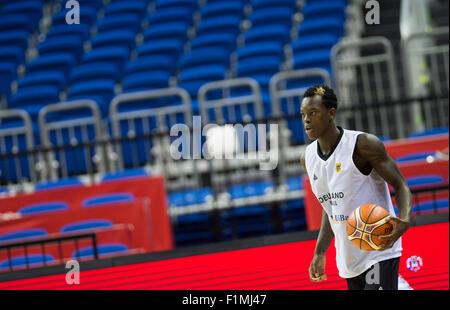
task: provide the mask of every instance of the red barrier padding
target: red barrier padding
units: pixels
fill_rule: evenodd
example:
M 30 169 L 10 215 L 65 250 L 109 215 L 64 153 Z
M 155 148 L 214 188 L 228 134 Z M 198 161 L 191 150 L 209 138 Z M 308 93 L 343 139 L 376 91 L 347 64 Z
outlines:
M 393 159 L 395 159 L 401 156 L 407 155 L 413 152 L 434 152 L 443 150 L 449 147 L 449 135 L 447 134 L 433 136 L 403 139 L 390 142 L 385 142 L 385 146 L 388 153 Z
M 163 177 L 151 177 L 145 178 L 127 179 L 112 181 L 101 184 L 73 188 L 48 190 L 31 194 L 20 194 L 14 197 L 8 197 L 0 198 L 0 213 L 4 213 L 9 211 L 16 212 L 22 207 L 45 202 L 58 202 L 62 201 L 67 203 L 70 211 L 76 211 L 92 209 L 105 208 L 101 206 L 82 207 L 83 201 L 96 196 L 113 193 L 128 193 L 133 195 L 137 200 L 141 199 L 147 201 L 149 205 L 149 210 L 143 219 L 147 222 L 151 230 L 150 235 L 151 244 L 150 251 L 159 251 L 172 249 L 174 245 L 170 220 L 167 210 L 167 200 Z M 95 218 L 106 218 L 112 212 L 106 206 L 106 209 L 97 209 L 103 211 L 95 211 Z M 122 210 L 127 210 L 128 203 L 125 202 L 121 203 L 116 203 L 118 209 L 123 212 L 115 211 L 119 217 L 127 215 Z M 6 222 L 0 222 L 0 232 L 4 226 Z M 57 216 L 64 215 L 66 211 L 60 211 Z M 27 226 L 27 228 L 38 227 L 40 226 Z M 51 214 L 48 213 L 42 216 L 46 217 Z M 60 224 L 59 218 L 54 220 Z M 41 217 L 37 216 L 36 219 Z
M 132 225 L 132 238 L 129 242 L 129 233 L 125 231 L 118 235 L 105 237 L 104 233 L 99 235 L 99 244 L 106 242 L 111 242 L 118 243 L 125 242 L 133 248 L 143 248 L 146 252 L 150 252 L 153 248 L 151 238 L 150 227 L 148 224 L 149 213 L 148 206 L 139 200 L 131 203 L 124 203 L 99 207 L 67 211 L 56 212 L 45 216 L 30 216 L 19 219 L 3 222 L 0 226 L 0 235 L 9 232 L 26 229 L 35 228 L 41 228 L 46 230 L 50 234 L 50 238 L 58 235 L 62 236 L 67 234 L 59 234 L 62 227 L 67 224 L 85 220 L 98 219 L 105 219 L 110 220 L 113 224 Z M 66 245 L 64 252 L 64 256 L 71 256 L 71 247 Z M 90 241 L 81 242 L 82 246 L 90 245 Z M 18 250 L 12 253 L 14 257 L 17 253 Z

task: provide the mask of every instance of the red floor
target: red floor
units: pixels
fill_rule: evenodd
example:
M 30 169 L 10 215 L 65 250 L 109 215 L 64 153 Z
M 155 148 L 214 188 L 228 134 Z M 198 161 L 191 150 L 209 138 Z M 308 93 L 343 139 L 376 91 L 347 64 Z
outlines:
M 339 290 L 346 289 L 346 281 L 339 277 L 335 263 L 335 250 L 333 245 L 327 253 L 327 269 L 328 280 L 316 284 L 310 281 L 307 272 L 316 241 L 306 241 L 272 246 L 202 255 L 88 271 L 80 271 L 80 285 L 66 285 L 65 274 L 0 283 L 0 289 L 76 289 L 80 290 L 101 289 L 131 289 L 184 290 L 188 289 L 201 290 L 226 290 L 230 289 L 245 290 Z M 400 274 L 413 289 L 449 289 L 449 238 L 448 223 L 411 227 L 403 239 L 403 254 L 400 267 Z M 421 269 L 415 272 L 408 270 L 406 266 L 406 259 L 414 255 L 421 257 L 423 262 Z

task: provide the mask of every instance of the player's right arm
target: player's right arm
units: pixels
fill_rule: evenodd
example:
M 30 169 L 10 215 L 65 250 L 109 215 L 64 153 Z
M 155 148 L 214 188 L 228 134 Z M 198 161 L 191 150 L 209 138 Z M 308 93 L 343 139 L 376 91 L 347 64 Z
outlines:
M 310 265 L 309 271 L 310 279 L 315 282 L 317 282 L 328 279 L 325 273 L 325 264 L 326 262 L 325 255 L 331 243 L 334 236 L 328 217 L 327 213 L 323 209 L 322 215 L 321 228 L 320 228 L 313 259 Z
M 325 273 L 325 265 L 326 261 L 325 256 L 326 252 L 330 245 L 334 235 L 329 222 L 328 216 L 323 209 L 322 215 L 321 226 L 317 240 L 316 246 L 313 258 L 309 268 L 309 274 L 311 281 L 317 282 L 328 279 Z M 305 153 L 303 152 L 300 157 L 300 161 L 306 173 L 307 171 L 305 161 Z

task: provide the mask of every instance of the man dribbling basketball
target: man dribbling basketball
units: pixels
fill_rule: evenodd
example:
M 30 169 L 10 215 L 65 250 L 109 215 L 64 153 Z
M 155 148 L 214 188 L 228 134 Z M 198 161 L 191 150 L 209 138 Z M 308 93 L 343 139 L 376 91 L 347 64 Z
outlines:
M 334 123 L 337 107 L 337 98 L 332 89 L 323 85 L 316 85 L 306 90 L 301 105 L 301 116 L 306 133 L 313 142 L 309 144 L 301 158 L 301 162 L 309 177 L 312 190 L 323 207 L 322 220 L 314 254 L 309 270 L 310 279 L 316 282 L 325 280 L 325 254 L 334 236 L 336 251 L 336 261 L 340 276 L 347 279 L 348 289 L 385 290 L 397 290 L 399 262 L 402 250 L 400 237 L 409 228 L 412 205 L 411 193 L 405 180 L 394 161 L 387 153 L 383 144 L 376 136 L 362 132 L 343 129 Z M 346 220 L 353 210 L 361 205 L 370 203 L 381 206 L 387 210 L 394 225 L 392 233 L 381 238 L 386 238 L 386 244 L 378 251 L 365 251 L 357 248 L 347 239 Z M 396 193 L 396 200 L 399 213 L 399 219 L 395 215 L 387 183 L 393 187 Z M 377 263 L 378 283 L 366 282 L 366 275 Z

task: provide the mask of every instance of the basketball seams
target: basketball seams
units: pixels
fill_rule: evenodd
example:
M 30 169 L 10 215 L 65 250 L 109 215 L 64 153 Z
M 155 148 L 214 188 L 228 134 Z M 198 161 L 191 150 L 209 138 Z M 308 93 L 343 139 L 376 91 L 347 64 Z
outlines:
M 349 223 L 347 223 L 349 226 L 362 233 L 364 232 L 362 230 L 357 228 Z M 371 233 L 371 235 L 376 236 L 384 236 L 384 234 L 377 234 Z M 381 224 L 380 226 L 375 228 L 374 230 L 382 226 Z M 383 226 L 385 224 L 384 222 Z
M 376 207 L 376 205 L 375 204 L 371 204 L 371 209 L 368 216 L 367 215 L 367 220 L 362 222 L 364 223 L 364 225 L 362 229 L 364 234 L 366 224 L 367 226 L 366 221 L 367 223 L 372 213 Z M 361 237 L 360 245 L 360 249 L 362 249 L 362 239 Z M 358 208 L 358 212 L 356 213 L 360 213 L 362 209 Z M 360 214 L 359 215 L 359 219 L 361 219 L 362 221 Z M 372 247 L 370 244 L 368 245 Z

